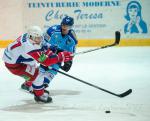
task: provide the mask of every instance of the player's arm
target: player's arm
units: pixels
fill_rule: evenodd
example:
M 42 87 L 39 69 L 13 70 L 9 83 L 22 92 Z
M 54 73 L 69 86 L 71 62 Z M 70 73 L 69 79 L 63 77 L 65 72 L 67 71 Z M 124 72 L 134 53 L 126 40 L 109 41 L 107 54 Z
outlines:
M 55 25 L 47 29 L 46 33 L 44 35 L 44 41 L 45 39 L 48 43 L 50 40 L 52 35 L 55 31 L 57 29 L 57 25 Z
M 75 53 L 77 44 L 78 43 L 76 35 L 74 31 L 72 30 L 69 32 L 71 33 L 70 36 L 73 41 L 73 45 L 72 43 L 69 48 L 70 52 Z M 63 66 L 60 66 L 61 69 L 67 72 L 71 69 L 73 61 L 74 60 L 69 60 L 71 61 L 65 62 Z
M 52 35 L 58 27 L 59 26 L 55 25 L 53 26 L 48 29 L 47 30 L 45 34 L 44 35 L 44 41 L 42 43 L 42 48 L 47 49 L 51 48 L 50 49 L 55 53 L 58 53 L 64 50 L 60 50 L 57 45 L 53 44 L 52 45 L 53 41 L 52 40 L 50 45 L 51 35 L 52 37 Z
M 36 50 L 28 52 L 28 56 L 29 55 L 36 60 L 36 61 L 45 66 L 50 66 L 54 64 L 62 62 L 66 62 L 72 60 L 72 53 L 70 52 L 64 51 L 57 54 L 55 54 L 49 49 L 45 52 L 44 52 L 40 50 Z
M 42 49 L 48 50 L 46 49 L 50 48 L 51 44 L 49 42 L 51 38 L 51 36 L 53 32 L 53 30 L 51 26 L 44 34 L 44 39 L 41 44 Z

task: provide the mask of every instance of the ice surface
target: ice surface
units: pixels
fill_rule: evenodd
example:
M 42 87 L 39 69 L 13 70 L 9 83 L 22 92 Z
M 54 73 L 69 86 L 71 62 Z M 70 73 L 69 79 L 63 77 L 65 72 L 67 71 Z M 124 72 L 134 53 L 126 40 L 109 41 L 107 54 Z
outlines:
M 5 68 L 1 58 L 3 53 L 3 49 L 0 49 L 0 121 L 150 121 L 150 47 L 113 47 L 104 49 L 89 53 L 81 55 L 75 56 L 73 64 L 71 70 L 67 73 L 89 82 L 116 93 L 121 93 L 131 88 L 133 89 L 133 93 L 125 98 L 119 98 L 101 91 L 77 81 L 60 74 L 59 73 L 51 83 L 48 89 L 51 94 L 53 99 L 53 103 L 47 104 L 37 104 L 33 99 L 33 95 L 20 91 L 20 85 L 25 81 L 21 78 L 13 75 Z M 89 48 L 79 48 L 76 50 L 81 51 L 91 49 Z M 110 110 L 112 113 L 105 113 L 106 110 Z

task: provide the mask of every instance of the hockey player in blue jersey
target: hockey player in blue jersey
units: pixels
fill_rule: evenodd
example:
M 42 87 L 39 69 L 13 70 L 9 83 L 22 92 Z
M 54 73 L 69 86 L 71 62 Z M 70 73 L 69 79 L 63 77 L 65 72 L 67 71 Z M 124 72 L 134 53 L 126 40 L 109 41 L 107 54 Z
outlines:
M 77 43 L 76 35 L 73 29 L 72 28 L 74 24 L 74 19 L 72 17 L 66 16 L 62 19 L 62 20 L 60 25 L 55 25 L 49 28 L 48 29 L 46 33 L 44 39 L 45 37 L 45 46 L 43 43 L 43 47 L 47 47 L 47 45 L 50 45 L 52 51 L 56 53 L 57 53 L 65 50 L 73 53 L 75 52 Z M 62 63 L 58 63 L 51 66 L 47 68 L 42 65 L 40 69 L 41 73 L 43 73 L 47 72 L 51 74 L 50 78 L 46 78 L 45 76 L 45 87 L 47 87 L 49 83 L 54 77 L 54 76 L 58 73 L 53 70 L 50 68 L 54 68 L 58 70 L 61 68 L 63 70 L 67 72 L 69 71 L 72 65 L 72 61 L 67 61 L 69 62 Z

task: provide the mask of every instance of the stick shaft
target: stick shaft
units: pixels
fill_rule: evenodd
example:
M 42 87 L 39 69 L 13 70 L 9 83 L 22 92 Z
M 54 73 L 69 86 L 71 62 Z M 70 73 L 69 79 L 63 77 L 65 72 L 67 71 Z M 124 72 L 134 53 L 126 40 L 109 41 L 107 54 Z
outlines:
M 103 49 L 109 47 L 115 46 L 116 44 L 115 43 L 113 44 L 104 46 L 92 49 L 91 49 L 84 51 L 76 53 L 73 54 L 73 56 L 87 53 L 101 49 Z
M 87 53 L 101 49 L 107 48 L 110 47 L 115 46 L 119 44 L 121 35 L 119 31 L 116 31 L 115 34 L 115 42 L 112 44 L 100 47 L 88 50 L 76 53 L 73 54 L 73 56 Z
M 88 85 L 95 88 L 110 94 L 118 97 L 124 97 L 130 94 L 131 92 L 124 95 L 124 93 L 120 94 L 117 94 L 110 91 L 102 88 L 90 83 L 75 77 L 61 71 L 57 70 L 53 68 L 51 69 L 59 73 L 69 77 L 76 80 Z M 125 93 L 126 93 L 126 92 L 125 91 Z M 120 96 L 121 95 L 123 96 Z

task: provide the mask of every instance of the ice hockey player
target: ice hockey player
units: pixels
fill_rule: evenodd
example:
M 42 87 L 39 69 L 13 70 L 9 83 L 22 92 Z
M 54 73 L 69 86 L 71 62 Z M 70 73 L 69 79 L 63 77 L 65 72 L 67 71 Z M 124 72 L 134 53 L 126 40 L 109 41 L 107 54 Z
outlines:
M 36 66 L 37 62 L 45 66 L 49 66 L 56 63 L 67 62 L 72 60 L 72 54 L 71 52 L 63 51 L 56 54 L 51 51 L 50 49 L 46 50 L 41 48 L 41 44 L 43 40 L 43 32 L 40 27 L 36 26 L 33 26 L 28 29 L 27 33 L 25 33 L 16 39 L 15 41 L 8 45 L 4 52 L 3 58 L 5 65 L 11 73 L 22 77 L 27 81 L 23 84 L 29 86 L 27 87 L 31 87 L 32 84 L 34 96 L 35 101 L 37 101 L 47 103 L 52 101 L 52 99 L 47 92 L 43 91 L 45 90 L 44 85 L 44 76 L 42 75 L 40 75 L 38 66 Z
M 77 42 L 76 35 L 73 29 L 72 29 L 74 24 L 74 20 L 73 18 L 69 16 L 65 16 L 62 20 L 60 25 L 55 25 L 49 28 L 48 29 L 44 37 L 45 43 L 46 41 L 45 45 L 43 43 L 43 47 L 45 46 L 47 48 L 48 45 L 51 45 L 51 51 L 52 49 L 54 53 L 57 53 L 66 50 L 64 51 L 68 51 L 74 53 L 76 49 Z M 43 66 L 45 65 L 41 65 L 40 70 L 41 73 L 45 73 L 45 72 L 50 74 L 52 76 L 48 76 L 51 78 L 45 77 L 45 87 L 48 87 L 49 82 L 52 80 L 57 73 L 57 72 L 51 69 L 52 68 L 54 68 L 58 70 L 61 68 L 63 70 L 67 72 L 69 71 L 72 65 L 72 60 L 71 60 L 64 63 L 60 63 L 54 64 L 50 66 L 48 67 L 50 68 Z

